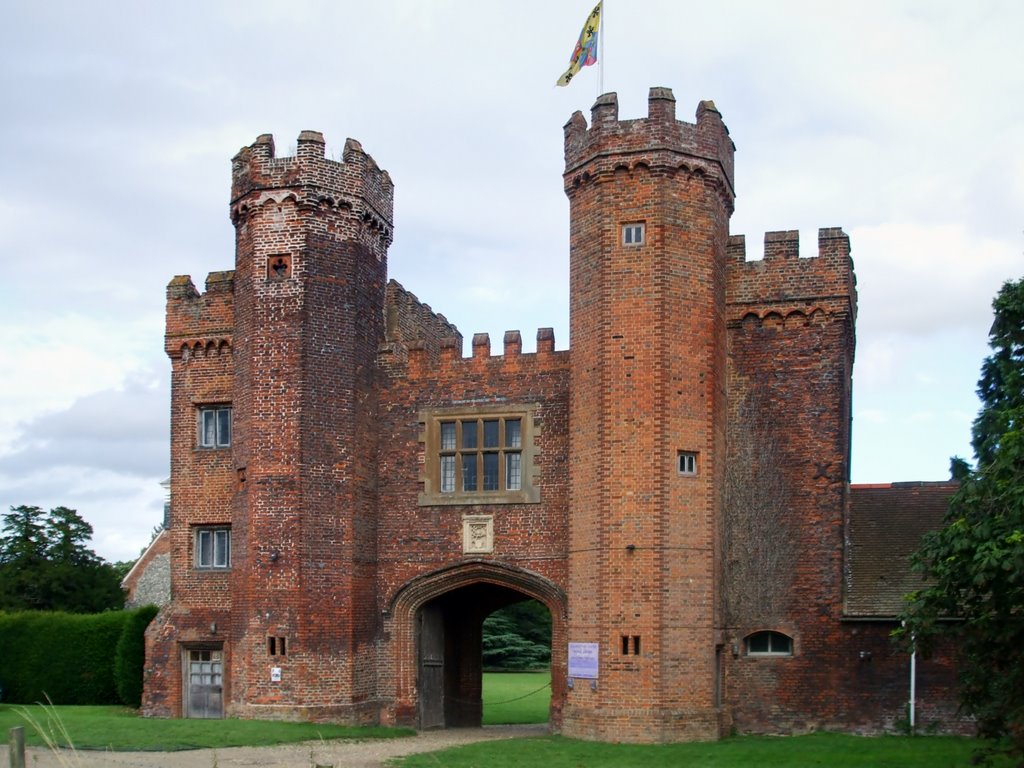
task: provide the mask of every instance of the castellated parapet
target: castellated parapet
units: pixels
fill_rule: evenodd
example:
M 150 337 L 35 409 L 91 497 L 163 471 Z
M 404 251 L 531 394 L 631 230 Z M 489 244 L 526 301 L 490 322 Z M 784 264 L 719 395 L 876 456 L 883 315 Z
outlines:
M 619 120 L 617 93 L 608 93 L 599 97 L 592 108 L 590 129 L 580 111 L 575 112 L 564 128 L 566 193 L 571 196 L 573 188 L 621 169 L 631 170 L 644 165 L 653 172 L 668 173 L 683 171 L 704 175 L 721 183 L 721 192 L 731 213 L 734 196 L 734 145 L 713 101 L 701 101 L 696 112 L 696 124 L 676 120 L 676 102 L 671 88 L 653 87 L 649 92 L 647 119 Z
M 172 359 L 193 357 L 214 351 L 221 352 L 231 347 L 234 327 L 234 270 L 208 273 L 204 294 L 199 293 L 189 275 L 180 275 L 173 278 L 167 287 L 165 351 Z
M 815 256 L 801 257 L 799 253 L 799 231 L 768 231 L 764 237 L 764 258 L 759 260 L 747 260 L 745 237 L 741 235 L 730 236 L 728 244 L 727 285 L 727 302 L 730 321 L 742 320 L 752 314 L 761 320 L 773 313 L 785 317 L 795 312 L 808 316 L 816 312 L 824 312 L 831 316 L 844 316 L 855 321 L 857 310 L 856 280 L 848 235 L 840 228 L 832 227 L 818 230 L 818 251 Z
M 388 173 L 378 167 L 372 157 L 365 152 L 359 142 L 351 138 L 346 140 L 341 163 L 325 158 L 325 142 L 321 132 L 305 130 L 298 136 L 296 156 L 290 157 L 276 157 L 274 138 L 269 134 L 260 135 L 251 146 L 242 148 L 232 160 L 231 216 L 233 220 L 244 217 L 252 205 L 260 205 L 269 200 L 279 203 L 288 196 L 294 197 L 298 206 L 313 209 L 325 205 L 335 208 L 346 208 L 378 236 L 386 249 L 393 239 L 393 183 Z

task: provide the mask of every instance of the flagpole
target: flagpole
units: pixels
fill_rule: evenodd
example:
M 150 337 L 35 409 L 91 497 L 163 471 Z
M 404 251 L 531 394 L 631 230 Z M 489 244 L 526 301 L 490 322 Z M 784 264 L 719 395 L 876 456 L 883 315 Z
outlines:
M 604 93 L 604 61 L 607 54 L 607 42 L 605 37 L 606 25 L 606 8 L 605 4 L 608 0 L 601 0 L 601 8 L 599 20 L 599 46 L 600 50 L 599 55 L 599 88 L 598 97 Z

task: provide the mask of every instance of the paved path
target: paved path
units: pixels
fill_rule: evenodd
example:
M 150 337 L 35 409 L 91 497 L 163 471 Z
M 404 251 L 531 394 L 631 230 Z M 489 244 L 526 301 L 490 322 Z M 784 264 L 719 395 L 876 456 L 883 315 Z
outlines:
M 43 749 L 28 748 L 25 768 L 215 768 L 250 768 L 254 766 L 272 766 L 276 768 L 315 768 L 320 765 L 335 768 L 380 768 L 389 759 L 416 753 L 435 751 L 458 745 L 490 740 L 545 735 L 547 731 L 547 724 L 519 726 L 493 726 L 469 729 L 454 729 L 422 732 L 412 737 L 355 742 L 345 741 L 318 741 L 272 747 L 243 747 L 155 753 L 151 752 L 103 752 L 87 751 L 55 755 Z M 8 766 L 6 749 L 2 766 Z

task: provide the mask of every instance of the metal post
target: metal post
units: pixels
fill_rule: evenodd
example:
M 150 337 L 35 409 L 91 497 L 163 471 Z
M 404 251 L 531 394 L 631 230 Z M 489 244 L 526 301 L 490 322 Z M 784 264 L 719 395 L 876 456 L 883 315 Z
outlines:
M 911 654 L 910 661 L 910 690 L 909 713 L 909 726 L 911 734 L 915 734 L 916 715 L 915 717 L 916 701 L 916 646 Z
M 9 732 L 10 736 L 9 747 L 9 762 L 10 768 L 25 768 L 25 749 L 24 728 L 21 726 L 11 727 Z

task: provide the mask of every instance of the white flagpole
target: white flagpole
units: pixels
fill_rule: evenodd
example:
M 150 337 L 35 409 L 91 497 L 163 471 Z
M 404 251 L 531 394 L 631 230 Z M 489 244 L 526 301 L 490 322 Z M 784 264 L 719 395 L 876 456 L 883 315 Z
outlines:
M 599 36 L 598 40 L 599 48 L 599 88 L 598 97 L 604 93 L 604 60 L 607 53 L 607 48 L 605 34 L 605 18 L 606 8 L 605 4 L 608 0 L 601 0 L 601 9 L 599 21 Z

